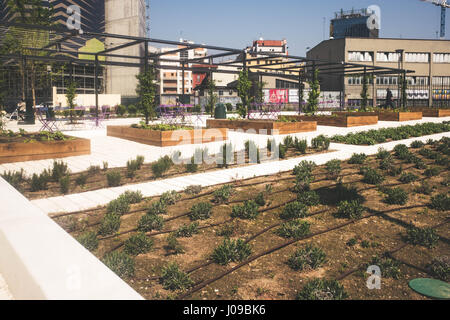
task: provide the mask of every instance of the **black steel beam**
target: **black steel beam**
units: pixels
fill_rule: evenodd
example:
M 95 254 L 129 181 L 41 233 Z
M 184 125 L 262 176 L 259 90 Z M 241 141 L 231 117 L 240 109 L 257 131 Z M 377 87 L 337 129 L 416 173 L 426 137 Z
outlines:
M 143 42 L 143 40 L 138 40 L 134 41 L 117 46 L 118 47 L 109 48 L 99 52 L 98 54 L 101 54 L 110 52 L 118 50 L 132 46 L 137 45 Z

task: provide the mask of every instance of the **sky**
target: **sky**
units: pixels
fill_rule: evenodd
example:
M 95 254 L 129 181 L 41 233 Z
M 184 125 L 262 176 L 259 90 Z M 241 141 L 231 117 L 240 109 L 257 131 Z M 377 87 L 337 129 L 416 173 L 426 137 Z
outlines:
M 381 10 L 381 26 L 380 37 L 393 38 L 437 39 L 436 32 L 440 30 L 440 8 L 431 4 L 417 0 L 382 0 L 378 1 L 352 0 L 270 0 L 229 0 L 225 1 L 215 0 L 150 0 L 150 37 L 156 39 L 177 40 L 181 38 L 204 44 L 241 49 L 251 45 L 252 41 L 261 38 L 268 40 L 277 40 L 284 39 L 288 40 L 289 54 L 305 56 L 308 47 L 313 47 L 329 37 L 329 30 L 330 20 L 334 14 L 342 9 L 346 10 L 366 8 L 371 5 L 378 5 Z M 450 9 L 447 9 L 447 17 L 446 40 L 450 39 Z

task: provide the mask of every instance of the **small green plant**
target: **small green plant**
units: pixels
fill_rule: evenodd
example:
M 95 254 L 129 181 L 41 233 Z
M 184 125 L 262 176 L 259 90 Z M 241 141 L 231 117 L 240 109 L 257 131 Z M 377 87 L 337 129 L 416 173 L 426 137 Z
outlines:
M 200 185 L 190 185 L 184 189 L 184 192 L 189 195 L 197 195 L 202 191 L 203 187 Z
M 344 287 L 340 283 L 335 280 L 328 280 L 320 278 L 315 278 L 317 279 L 310 280 L 300 291 L 297 296 L 297 300 L 343 300 L 349 297 L 345 291 Z
M 365 210 L 364 208 L 358 200 L 354 200 L 350 201 L 341 201 L 338 206 L 338 208 L 337 215 L 345 218 L 352 219 L 359 219 L 363 216 L 362 215 Z
M 376 153 L 376 157 L 378 160 L 382 160 L 387 158 L 391 156 L 389 151 L 388 151 L 383 148 L 379 148 L 378 151 L 377 155 Z
M 428 182 L 424 181 L 422 181 L 420 185 L 414 188 L 414 192 L 417 193 L 426 195 L 430 195 L 433 192 L 434 188 L 434 187 L 429 185 Z
M 133 256 L 137 256 L 137 255 L 149 252 L 152 249 L 153 245 L 153 240 L 148 237 L 143 233 L 139 233 L 137 234 L 132 236 L 124 242 L 124 252 L 128 254 Z
M 375 265 L 379 267 L 380 267 L 381 271 L 382 277 L 397 279 L 399 279 L 401 275 L 401 272 L 400 267 L 401 263 L 397 261 L 390 258 L 384 257 L 385 258 L 380 258 L 377 256 L 378 257 L 374 257 L 370 264 L 371 265 Z
M 260 151 L 258 147 L 254 141 L 246 141 L 244 145 L 245 145 L 245 151 L 248 157 L 249 161 L 249 163 L 260 163 Z
M 294 142 L 294 147 L 296 150 L 302 154 L 305 154 L 308 146 L 307 141 L 306 139 L 298 139 L 296 136 Z
M 354 238 L 352 238 L 348 240 L 346 244 L 347 246 L 352 247 L 357 244 L 357 240 Z
M 300 220 L 294 220 L 283 223 L 280 228 L 276 230 L 276 234 L 284 238 L 293 238 L 298 239 L 303 237 L 309 234 L 310 230 L 310 225 L 308 222 Z
M 417 149 L 421 148 L 425 145 L 422 141 L 418 140 L 414 141 L 411 144 L 411 148 Z
M 226 265 L 231 262 L 237 262 L 242 261 L 248 257 L 252 252 L 251 246 L 247 243 L 240 239 L 236 240 L 231 240 L 228 238 L 226 238 L 221 245 L 215 248 L 210 258 L 216 263 L 222 265 Z
M 366 249 L 369 248 L 370 248 L 370 242 L 366 240 L 363 240 L 361 243 L 361 247 Z
M 98 235 L 94 232 L 85 232 L 77 238 L 78 242 L 86 248 L 87 250 L 92 251 L 97 249 L 98 247 L 99 242 L 97 236 Z
M 92 176 L 97 174 L 101 172 L 100 166 L 96 165 L 90 165 L 88 169 L 87 170 L 89 176 Z
M 319 204 L 320 202 L 320 196 L 314 191 L 304 191 L 306 192 L 298 193 L 297 196 L 297 201 L 309 207 L 310 206 L 315 206 Z
M 67 194 L 69 193 L 70 183 L 70 176 L 67 175 L 67 176 L 60 178 L 59 182 L 60 186 L 60 190 L 62 194 Z
M 213 194 L 214 198 L 214 202 L 219 204 L 227 202 L 229 198 L 230 198 L 234 191 L 232 185 L 225 185 L 215 191 L 214 192 Z
M 173 165 L 173 163 L 169 156 L 166 156 L 161 158 L 150 166 L 154 176 L 158 178 L 162 177 Z
M 432 168 L 428 168 L 424 171 L 424 175 L 429 178 L 432 177 L 439 175 L 441 171 L 438 167 L 430 167 Z
M 307 270 L 313 270 L 318 268 L 323 265 L 326 261 L 326 254 L 321 248 L 308 244 L 305 248 L 297 249 L 289 258 L 287 262 L 288 266 L 294 270 L 298 271 Z
M 411 153 L 406 145 L 402 144 L 398 144 L 400 145 L 396 145 L 393 150 L 396 157 L 401 160 L 407 160 L 411 155 Z
M 331 139 L 323 135 L 320 135 L 315 138 L 313 138 L 311 143 L 313 148 L 317 150 L 328 150 L 331 142 Z
M 157 215 L 166 214 L 167 212 L 167 206 L 163 201 L 159 200 L 158 201 L 152 202 L 147 211 L 148 214 Z
M 41 174 L 33 174 L 33 175 L 30 181 L 30 190 L 31 192 L 35 192 L 48 189 L 48 182 L 50 181 L 51 177 L 48 171 L 44 170 Z
M 189 216 L 192 221 L 201 220 L 206 220 L 210 218 L 212 213 L 212 204 L 208 202 L 202 202 L 195 204 L 191 207 L 190 211 Z
M 235 230 L 235 226 L 232 224 L 226 224 L 216 231 L 216 234 L 219 236 L 223 236 L 228 238 L 230 237 L 234 234 Z
M 280 218 L 284 220 L 286 220 L 306 217 L 308 213 L 308 208 L 305 204 L 295 201 L 286 205 L 283 209 L 283 210 L 280 214 Z
M 198 222 L 194 222 L 190 224 L 184 224 L 176 230 L 174 234 L 175 234 L 176 237 L 191 237 L 199 232 L 199 224 Z
M 24 169 L 19 170 L 21 171 L 11 171 L 5 172 L 0 176 L 12 186 L 18 190 L 20 189 L 20 186 L 22 182 L 26 181 L 24 171 Z
M 141 218 L 138 223 L 138 230 L 141 232 L 149 232 L 153 230 L 158 230 L 158 231 L 162 230 L 162 229 L 164 225 L 164 221 L 162 217 L 158 215 L 149 213 L 148 213 L 141 217 Z
M 230 143 L 226 143 L 222 145 L 220 153 L 220 157 L 218 160 L 218 167 L 221 168 L 228 168 L 228 166 L 234 162 L 234 152 L 233 145 Z
M 167 245 L 166 247 L 168 251 L 175 255 L 184 253 L 184 249 L 182 245 L 179 242 L 177 238 L 175 233 L 170 233 L 167 237 L 166 239 Z
M 168 191 L 162 194 L 160 198 L 160 202 L 167 206 L 170 205 L 174 205 L 181 197 L 180 193 L 174 190 L 170 191 Z
M 141 192 L 139 191 L 132 191 L 128 190 L 126 191 L 117 198 L 120 200 L 122 200 L 128 203 L 129 204 L 135 204 L 139 203 L 143 200 L 143 196 Z
M 121 175 L 119 171 L 111 171 L 113 172 L 108 172 L 106 176 L 107 180 L 107 183 L 109 187 L 116 187 L 120 185 L 121 181 Z
M 384 201 L 384 202 L 388 204 L 395 205 L 405 205 L 408 200 L 408 194 L 404 189 L 400 188 L 387 188 L 382 191 L 386 194 Z
M 186 169 L 186 171 L 190 173 L 194 173 L 198 171 L 198 165 L 199 164 L 195 163 L 195 160 L 194 155 L 189 162 L 185 165 Z
M 430 228 L 420 228 L 412 225 L 407 229 L 406 240 L 407 242 L 414 245 L 420 245 L 431 249 L 438 243 L 439 237 L 434 229 Z
M 104 264 L 114 272 L 120 277 L 133 277 L 135 272 L 135 263 L 133 258 L 123 252 L 118 251 L 114 251 L 104 256 L 102 260 Z
M 279 157 L 280 159 L 284 159 L 286 158 L 287 148 L 285 145 L 281 144 L 279 144 L 278 147 Z
M 288 149 L 293 147 L 294 145 L 294 141 L 292 137 L 293 136 L 286 136 L 283 141 L 283 145 L 287 148 L 288 148 Z
M 257 203 L 253 200 L 246 200 L 243 205 L 236 205 L 232 207 L 232 211 L 231 216 L 232 218 L 249 219 L 256 219 L 259 214 L 259 207 Z
M 120 215 L 116 213 L 107 213 L 103 218 L 100 225 L 98 232 L 98 234 L 104 236 L 111 235 L 118 231 L 120 227 L 121 224 Z
M 121 199 L 120 197 L 116 199 L 109 202 L 107 206 L 107 213 L 114 213 L 120 215 L 122 215 L 128 213 L 130 209 L 130 204 L 127 200 L 127 199 L 122 197 Z
M 261 192 L 256 196 L 255 201 L 258 206 L 264 206 L 266 205 L 266 201 L 264 192 Z
M 68 169 L 68 165 L 62 161 L 54 161 L 53 163 L 53 167 L 51 173 L 52 181 L 57 182 L 59 182 L 59 180 L 70 173 Z
M 82 187 L 86 185 L 88 176 L 84 174 L 80 174 L 75 180 L 75 182 L 77 186 L 81 186 Z
M 431 198 L 431 202 L 429 205 L 430 208 L 433 209 L 440 211 L 449 211 L 450 209 L 450 197 L 446 194 L 439 194 Z
M 375 169 L 368 167 L 364 167 L 366 168 L 361 168 L 361 172 L 363 175 L 363 182 L 367 183 L 368 184 L 376 185 L 381 183 L 385 180 L 382 174 Z
M 354 153 L 350 159 L 348 161 L 349 164 L 364 164 L 367 158 L 367 155 L 363 153 L 357 154 L 358 153 Z
M 107 171 L 109 166 L 108 162 L 106 161 L 104 161 L 103 164 L 103 171 Z
M 335 160 L 331 160 L 326 163 L 325 166 L 327 173 L 327 178 L 330 180 L 337 180 L 341 171 L 341 161 L 337 159 L 333 159 Z
M 427 268 L 431 273 L 433 276 L 443 281 L 448 282 L 450 281 L 450 257 L 448 256 L 440 256 L 442 257 L 437 257 L 433 259 L 429 265 L 428 264 Z
M 403 183 L 410 183 L 415 181 L 419 178 L 417 176 L 411 173 L 404 173 L 399 177 L 399 181 Z
M 161 282 L 164 288 L 164 289 L 173 291 L 178 290 L 184 290 L 190 288 L 194 283 L 187 274 L 180 270 L 177 263 L 173 262 L 168 264 L 167 266 L 163 268 L 161 278 Z

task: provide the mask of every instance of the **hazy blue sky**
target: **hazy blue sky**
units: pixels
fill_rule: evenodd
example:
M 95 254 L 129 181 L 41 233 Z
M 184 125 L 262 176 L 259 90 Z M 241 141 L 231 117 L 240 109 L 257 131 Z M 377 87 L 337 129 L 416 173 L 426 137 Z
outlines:
M 317 0 L 313 1 L 303 0 L 235 0 L 220 1 L 216 0 L 151 0 L 150 16 L 151 24 L 150 37 L 155 38 L 173 40 L 177 40 L 181 38 L 188 39 L 199 43 L 236 48 L 243 48 L 259 37 L 269 40 L 274 39 L 287 39 L 290 53 L 296 55 L 304 55 L 307 47 L 312 47 L 322 41 L 324 36 L 324 18 L 326 18 L 325 31 L 325 36 L 329 37 L 329 22 L 336 11 L 365 8 L 371 5 L 378 5 L 381 9 L 381 37 L 426 38 L 436 39 L 436 33 L 439 29 L 440 23 L 440 9 L 434 5 L 416 0 L 384 0 L 376 1 L 354 0 Z M 446 39 L 450 39 L 450 10 L 447 10 L 447 34 Z

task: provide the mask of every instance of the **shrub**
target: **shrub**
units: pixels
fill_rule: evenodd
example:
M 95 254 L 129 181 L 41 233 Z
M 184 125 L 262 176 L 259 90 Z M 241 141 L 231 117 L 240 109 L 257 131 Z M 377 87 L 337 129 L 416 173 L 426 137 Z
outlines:
M 441 171 L 439 168 L 435 167 L 430 167 L 432 168 L 429 168 L 424 171 L 424 175 L 427 177 L 433 177 L 439 175 Z
M 210 218 L 211 216 L 212 211 L 212 207 L 211 203 L 205 202 L 202 202 L 195 204 L 191 207 L 189 215 L 190 219 L 194 221 L 197 220 L 205 220 Z
M 175 236 L 178 237 L 192 237 L 192 235 L 197 234 L 199 225 L 198 222 L 196 222 L 189 224 L 185 224 L 178 228 L 175 232 Z
M 294 144 L 294 148 L 299 152 L 303 154 L 305 154 L 308 146 L 307 141 L 306 139 L 302 139 L 300 140 L 296 137 L 295 136 Z
M 344 217 L 350 219 L 360 219 L 365 209 L 364 208 L 359 201 L 355 200 L 351 201 L 341 201 L 338 206 L 338 210 L 337 212 L 338 216 Z
M 120 215 L 116 213 L 107 213 L 103 218 L 100 225 L 98 232 L 98 234 L 104 236 L 113 234 L 119 230 L 121 222 L 120 217 Z
M 34 173 L 30 182 L 30 191 L 33 192 L 44 190 L 47 190 L 47 185 L 50 179 L 49 171 L 45 170 L 40 174 L 39 175 L 35 174 Z
M 96 165 L 90 165 L 90 166 L 87 171 L 90 176 L 100 173 L 101 169 L 100 170 L 100 166 Z
M 352 238 L 348 240 L 346 244 L 346 245 L 351 247 L 355 245 L 356 245 L 357 241 L 355 238 Z
M 297 197 L 297 201 L 309 207 L 310 206 L 315 206 L 319 204 L 320 202 L 320 198 L 316 191 L 304 191 L 306 192 L 298 193 Z
M 163 176 L 165 172 L 166 172 L 172 167 L 173 163 L 169 156 L 166 156 L 161 158 L 150 166 L 154 176 L 158 178 Z
M 252 251 L 251 246 L 247 243 L 240 239 L 236 240 L 231 240 L 227 238 L 223 242 L 222 244 L 215 248 L 210 258 L 215 262 L 221 265 L 226 265 L 231 262 L 235 262 L 242 261 L 250 255 Z
M 326 262 L 326 255 L 324 251 L 320 248 L 309 244 L 304 248 L 296 250 L 289 258 L 287 262 L 288 266 L 294 270 L 298 271 L 307 270 L 312 270 L 316 269 L 321 266 Z
M 390 157 L 390 152 L 389 152 L 383 148 L 379 148 L 377 153 L 376 158 L 380 160 L 385 159 L 389 157 Z
M 412 148 L 416 149 L 421 148 L 425 145 L 422 141 L 416 140 L 417 141 L 413 141 L 411 144 L 411 148 Z
M 258 206 L 265 206 L 266 202 L 264 194 L 264 192 L 261 192 L 256 196 L 255 201 Z
M 393 205 L 405 205 L 408 200 L 408 193 L 404 190 L 401 188 L 387 188 L 382 191 L 386 194 L 386 196 L 383 202 Z
M 260 152 L 258 147 L 254 141 L 246 141 L 245 144 L 245 151 L 248 157 L 249 161 L 249 163 L 260 163 Z
M 438 257 L 433 259 L 431 263 L 427 266 L 427 268 L 431 273 L 433 276 L 443 281 L 448 282 L 450 281 L 450 260 L 449 256 L 441 256 L 443 257 Z
M 390 258 L 382 258 L 376 257 L 371 261 L 370 265 L 375 265 L 379 267 L 380 267 L 381 272 L 382 276 L 388 278 L 399 279 L 401 274 L 401 272 L 400 267 L 401 263 L 397 261 Z
M 393 150 L 394 152 L 394 154 L 398 159 L 405 160 L 409 157 L 411 153 L 410 152 L 407 146 L 403 144 L 398 144 L 400 145 L 396 145 Z
M 235 226 L 232 224 L 226 224 L 218 230 L 217 229 L 216 233 L 218 236 L 230 237 L 234 234 L 235 230 Z
M 411 173 L 404 173 L 399 177 L 399 181 L 403 183 L 410 183 L 417 180 L 418 178 L 417 176 Z
M 107 180 L 107 183 L 109 187 L 116 187 L 120 185 L 121 181 L 121 175 L 119 171 L 111 171 L 113 172 L 108 172 L 106 176 Z
M 429 206 L 431 208 L 440 211 L 446 211 L 450 210 L 450 197 L 446 194 L 440 194 L 431 198 L 431 202 Z
M 194 156 L 193 156 L 190 161 L 185 165 L 186 169 L 186 171 L 190 173 L 194 173 L 198 171 L 198 164 L 195 163 L 195 160 Z
M 103 161 L 103 171 L 107 171 L 109 166 L 109 165 L 107 161 Z
M 417 193 L 422 194 L 429 195 L 433 192 L 434 188 L 435 187 L 430 186 L 426 181 L 422 181 L 420 185 L 414 188 L 414 192 Z
M 328 280 L 320 278 L 316 278 L 308 282 L 297 295 L 297 300 L 341 300 L 345 299 L 349 296 L 345 291 L 344 287 L 340 283 L 335 280 Z
M 62 161 L 54 161 L 53 163 L 53 167 L 51 173 L 52 181 L 57 182 L 62 178 L 70 173 L 68 169 L 68 168 L 67 164 Z
M 117 251 L 113 251 L 105 256 L 102 260 L 104 264 L 114 272 L 120 277 L 133 277 L 135 270 L 135 264 L 134 259 L 125 253 Z
M 341 171 L 341 161 L 336 159 L 335 159 L 327 162 L 325 165 L 327 172 L 327 176 L 329 180 L 334 180 L 338 179 L 339 175 Z
M 316 167 L 316 164 L 314 162 L 310 161 L 304 161 L 301 161 L 298 165 L 294 167 L 293 172 L 294 175 L 298 175 L 298 174 L 303 172 L 312 173 L 314 168 Z
M 181 196 L 177 191 L 171 190 L 173 191 L 168 191 L 162 194 L 159 201 L 165 205 L 174 205 L 181 197 Z
M 138 230 L 141 232 L 149 232 L 153 230 L 162 230 L 162 229 L 164 225 L 164 221 L 162 217 L 158 215 L 149 213 L 148 213 L 141 217 L 141 218 L 138 223 Z
M 128 190 L 126 191 L 117 198 L 128 203 L 129 204 L 135 204 L 139 203 L 143 200 L 143 196 L 141 192 L 139 191 L 132 191 Z
M 139 233 L 137 234 L 132 236 L 124 242 L 124 252 L 128 254 L 133 256 L 137 256 L 137 255 L 149 252 L 153 246 L 153 240 L 148 237 L 143 233 Z
M 387 173 L 388 175 L 393 176 L 398 176 L 403 170 L 401 166 L 392 166 L 388 169 Z
M 66 177 L 62 177 L 59 181 L 60 186 L 60 190 L 62 194 L 67 194 L 69 193 L 70 183 L 70 176 L 64 176 Z
M 412 225 L 407 229 L 406 240 L 407 242 L 414 245 L 420 245 L 431 249 L 435 246 L 439 239 L 439 237 L 434 229 L 430 228 L 419 228 Z
M 308 215 L 308 208 L 305 204 L 295 201 L 288 204 L 284 207 L 282 212 L 280 214 L 280 218 L 284 220 L 287 220 L 297 218 L 302 218 Z
M 203 187 L 200 185 L 190 185 L 184 189 L 184 192 L 189 195 L 196 195 L 200 193 L 202 191 Z
M 221 168 L 228 168 L 229 164 L 233 163 L 234 159 L 234 155 L 233 146 L 231 143 L 226 143 L 222 145 L 220 155 L 220 159 L 218 159 L 218 167 Z
M 313 138 L 311 143 L 313 148 L 319 150 L 328 150 L 330 145 L 331 139 L 322 135 L 320 135 L 315 138 Z
M 288 149 L 293 147 L 293 140 L 292 136 L 286 136 L 283 141 L 283 145 L 287 148 L 288 148 Z
M 246 200 L 243 205 L 236 205 L 232 207 L 232 211 L 231 216 L 232 218 L 249 219 L 256 219 L 259 214 L 259 207 L 257 203 L 255 201 L 251 200 Z
M 230 198 L 233 193 L 233 186 L 231 185 L 225 185 L 215 191 L 214 192 L 213 194 L 214 198 L 214 202 L 221 204 L 221 203 L 225 203 Z
M 364 168 L 361 168 L 361 171 L 364 177 L 363 178 L 363 182 L 370 184 L 375 185 L 382 183 L 384 181 L 384 177 L 375 169 L 368 167 Z
M 166 245 L 167 250 L 171 252 L 176 255 L 179 254 L 184 253 L 184 249 L 182 245 L 179 242 L 175 234 L 176 233 L 170 233 L 166 239 L 167 243 L 167 247 Z
M 75 180 L 76 185 L 79 186 L 84 186 L 86 185 L 88 176 L 84 174 L 80 174 Z
M 117 105 L 116 108 L 116 114 L 121 117 L 123 117 L 126 112 L 126 107 L 123 105 Z
M 20 188 L 20 184 L 26 180 L 24 174 L 24 170 L 22 169 L 19 171 L 12 171 L 4 172 L 1 176 L 4 180 L 8 182 L 10 185 L 19 190 Z
M 168 264 L 162 271 L 161 280 L 162 286 L 163 284 L 164 289 L 173 291 L 178 290 L 184 290 L 192 286 L 194 282 L 190 278 L 187 274 L 180 270 L 177 263 L 173 262 Z
M 167 212 L 167 206 L 161 200 L 157 200 L 159 201 L 152 202 L 150 206 L 147 211 L 148 214 L 152 214 L 157 215 L 166 214 Z
M 278 145 L 278 150 L 280 159 L 285 159 L 286 157 L 287 147 L 285 145 L 281 144 Z
M 120 197 L 116 199 L 109 202 L 107 206 L 107 213 L 114 213 L 120 215 L 121 215 L 125 214 L 129 212 L 130 208 L 129 202 L 124 198 L 120 198 Z
M 128 160 L 126 166 L 127 164 L 127 171 L 126 176 L 131 179 L 135 177 L 136 176 L 136 172 L 138 169 L 139 165 L 137 161 L 135 160 Z
M 92 251 L 97 249 L 98 247 L 99 242 L 97 238 L 97 234 L 94 232 L 85 232 L 77 238 L 77 241 L 87 249 L 87 250 Z
M 420 170 L 425 169 L 426 169 L 426 166 L 423 160 L 418 157 L 414 157 L 413 160 L 414 165 L 415 163 L 415 168 Z
M 363 153 L 357 154 L 358 153 L 354 153 L 350 159 L 348 161 L 349 164 L 362 164 L 366 161 L 367 157 L 367 155 Z
M 280 228 L 276 230 L 276 234 L 284 238 L 297 238 L 295 239 L 301 238 L 309 234 L 310 230 L 310 225 L 308 222 L 299 220 L 294 220 L 292 221 L 286 222 L 282 224 Z

